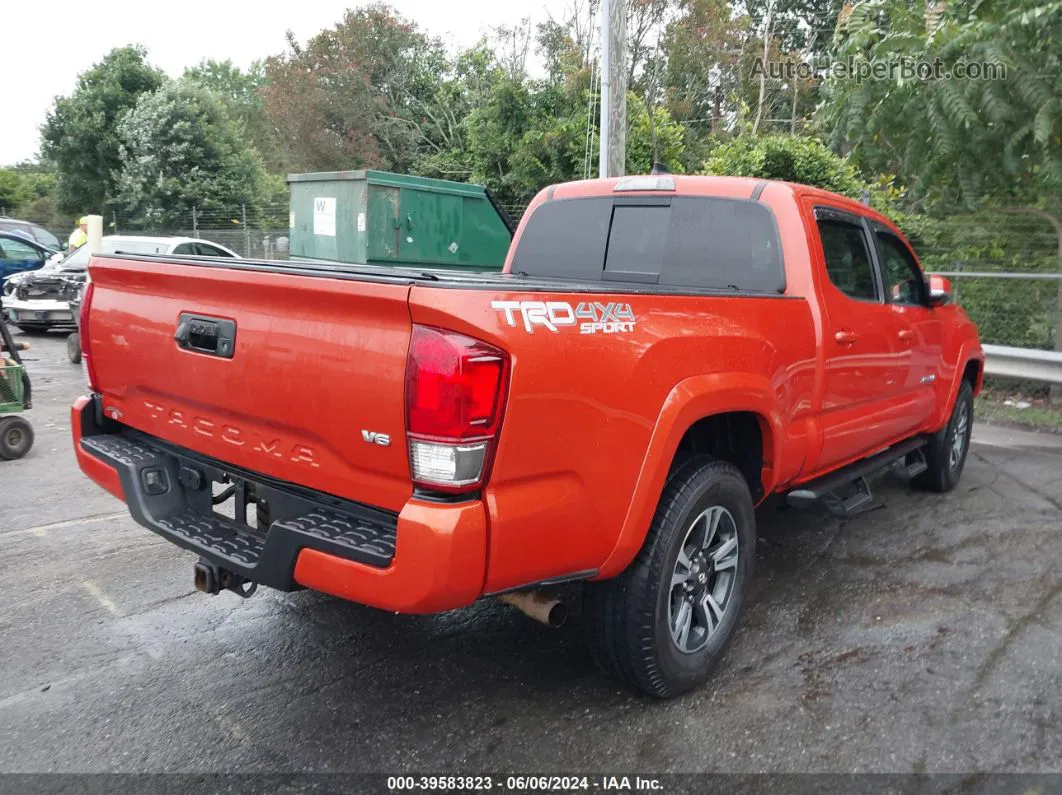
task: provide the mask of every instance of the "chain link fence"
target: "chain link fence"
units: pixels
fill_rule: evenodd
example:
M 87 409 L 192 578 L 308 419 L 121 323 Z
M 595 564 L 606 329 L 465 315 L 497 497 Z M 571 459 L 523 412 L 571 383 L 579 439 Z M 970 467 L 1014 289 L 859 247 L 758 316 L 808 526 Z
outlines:
M 946 275 L 952 282 L 954 299 L 978 326 L 982 341 L 987 344 L 1050 351 L 1062 350 L 1062 218 L 1035 208 L 1016 207 L 936 220 L 908 232 L 927 271 Z M 995 377 L 986 379 L 986 395 L 994 400 L 1037 410 L 1048 407 L 1052 392 L 1046 383 Z M 1062 426 L 1062 412 L 1046 420 Z M 1055 394 L 1049 405 L 1062 405 Z M 1021 422 L 1021 417 L 1007 417 Z
M 977 325 L 984 343 L 1045 350 L 1058 350 L 1059 331 L 1062 326 L 1062 274 L 1048 273 L 987 273 L 972 270 L 964 271 L 939 272 L 952 280 L 954 299 L 967 313 Z
M 135 216 L 112 213 L 110 218 L 105 219 L 106 234 L 176 236 L 190 237 L 220 244 L 246 258 L 271 260 L 288 258 L 290 238 L 289 221 L 289 204 L 285 202 L 263 206 L 240 205 L 227 209 L 201 209 L 195 206 L 181 219 L 149 211 Z

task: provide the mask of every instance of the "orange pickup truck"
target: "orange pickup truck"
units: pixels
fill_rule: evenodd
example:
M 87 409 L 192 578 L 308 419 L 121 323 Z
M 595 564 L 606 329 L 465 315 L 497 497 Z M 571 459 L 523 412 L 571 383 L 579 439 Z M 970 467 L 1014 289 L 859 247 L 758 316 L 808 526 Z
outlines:
M 542 191 L 527 208 L 501 274 L 177 257 L 99 256 L 92 261 L 80 322 L 90 393 L 72 406 L 73 445 L 83 472 L 127 504 L 137 522 L 199 556 L 195 583 L 206 592 L 310 588 L 390 611 L 417 613 L 450 610 L 495 595 L 551 621 L 561 618 L 550 587 L 583 580 L 587 634 L 594 657 L 605 670 L 658 697 L 676 695 L 705 680 L 733 634 L 751 577 L 756 539 L 754 506 L 773 493 L 800 507 L 820 500 L 834 513 L 855 514 L 871 499 L 866 475 L 890 465 L 932 491 L 953 489 L 963 469 L 984 358 L 975 326 L 950 299 L 945 279 L 925 277 L 904 236 L 888 220 L 860 203 L 806 186 L 750 179 L 662 175 L 560 184 Z

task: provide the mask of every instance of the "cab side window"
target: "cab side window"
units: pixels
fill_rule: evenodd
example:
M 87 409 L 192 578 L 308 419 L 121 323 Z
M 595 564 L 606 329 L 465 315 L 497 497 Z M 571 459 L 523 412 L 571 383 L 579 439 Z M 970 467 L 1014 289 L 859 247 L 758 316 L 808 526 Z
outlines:
M 907 305 L 925 305 L 926 299 L 924 277 L 913 256 L 905 245 L 894 235 L 889 232 L 878 230 L 876 235 L 879 257 L 883 273 L 883 281 L 886 291 L 886 299 L 889 303 Z
M 879 295 L 869 248 L 863 227 L 858 224 L 832 218 L 818 218 L 817 223 L 823 248 L 828 276 L 834 286 L 851 298 L 866 301 L 879 301 Z
M 182 243 L 175 247 L 171 253 L 174 255 L 193 255 L 195 252 L 192 243 Z

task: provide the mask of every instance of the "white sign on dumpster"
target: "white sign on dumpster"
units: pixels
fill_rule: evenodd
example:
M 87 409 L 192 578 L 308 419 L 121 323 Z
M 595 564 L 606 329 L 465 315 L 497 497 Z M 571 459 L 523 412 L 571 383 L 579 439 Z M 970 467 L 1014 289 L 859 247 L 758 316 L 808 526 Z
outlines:
M 314 201 L 314 235 L 336 237 L 336 197 L 316 197 Z

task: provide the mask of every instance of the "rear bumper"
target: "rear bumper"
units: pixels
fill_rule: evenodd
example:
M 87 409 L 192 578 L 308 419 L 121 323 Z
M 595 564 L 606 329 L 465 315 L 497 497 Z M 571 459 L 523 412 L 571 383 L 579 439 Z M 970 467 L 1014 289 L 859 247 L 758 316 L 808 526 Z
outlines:
M 55 300 L 20 300 L 11 296 L 4 298 L 4 311 L 10 321 L 16 324 L 22 322 L 43 325 L 68 325 L 74 322 L 74 318 L 68 302 Z
M 239 470 L 126 428 L 103 418 L 98 398 L 81 397 L 72 406 L 71 421 L 75 453 L 83 473 L 127 504 L 134 519 L 155 533 L 248 580 L 285 591 L 305 587 L 383 609 L 411 613 L 435 612 L 469 605 L 482 594 L 486 567 L 487 516 L 482 501 L 444 504 L 411 498 L 397 515 Z M 210 481 L 230 475 L 239 501 L 250 491 L 270 503 L 272 523 L 267 532 L 213 512 Z

